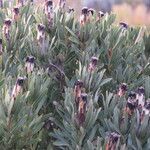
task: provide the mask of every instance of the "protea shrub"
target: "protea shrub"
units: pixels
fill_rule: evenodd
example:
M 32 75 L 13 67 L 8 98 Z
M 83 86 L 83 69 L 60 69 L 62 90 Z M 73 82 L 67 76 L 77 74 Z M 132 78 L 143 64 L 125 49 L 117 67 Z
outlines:
M 23 149 L 34 150 L 56 149 L 77 150 L 98 150 L 103 149 L 107 150 L 126 149 L 141 149 L 150 150 L 150 98 L 150 82 L 149 45 L 149 30 L 144 27 L 132 27 L 125 22 L 116 23 L 114 14 L 103 13 L 101 10 L 97 11 L 92 8 L 84 7 L 79 11 L 67 6 L 67 1 L 63 0 L 59 1 L 58 5 L 53 0 L 46 0 L 43 5 L 38 5 L 30 1 L 27 2 L 21 0 L 17 1 L 11 1 L 11 6 L 6 2 L 0 12 L 0 26 L 3 28 L 0 31 L 0 111 L 0 149 L 4 150 L 11 149 L 15 149 L 19 150 Z M 5 19 L 10 16 L 12 19 Z M 12 5 L 17 3 L 17 7 Z

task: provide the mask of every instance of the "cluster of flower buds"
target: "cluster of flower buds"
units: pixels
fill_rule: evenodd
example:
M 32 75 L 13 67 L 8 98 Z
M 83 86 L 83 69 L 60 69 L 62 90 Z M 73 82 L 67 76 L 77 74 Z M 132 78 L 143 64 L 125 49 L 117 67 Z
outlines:
M 0 55 L 1 55 L 3 50 L 2 47 L 2 39 L 0 39 Z
M 4 22 L 3 28 L 3 32 L 7 40 L 11 39 L 10 38 L 10 30 L 12 21 L 9 19 L 5 19 Z
M 20 77 L 18 77 L 18 78 L 13 89 L 12 94 L 12 99 L 15 100 L 18 95 L 23 91 L 23 86 L 26 78 Z
M 59 8 L 64 9 L 66 5 L 66 0 L 59 0 Z
M 46 16 L 47 16 L 48 22 L 50 27 L 54 26 L 53 25 L 54 15 L 53 5 L 53 1 L 51 0 L 49 0 L 45 2 L 45 8 L 44 8 Z
M 95 70 L 98 62 L 98 58 L 93 56 L 91 59 L 91 61 L 88 67 L 88 71 L 91 72 Z
M 45 26 L 42 24 L 38 24 L 37 29 L 37 40 L 38 40 L 40 44 L 42 44 L 45 38 Z
M 21 7 L 24 6 L 25 2 L 24 0 L 17 0 L 17 5 Z
M 19 8 L 18 7 L 14 7 L 13 10 L 13 19 L 14 21 L 18 21 L 19 17 Z
M 35 58 L 32 56 L 28 56 L 26 59 L 25 68 L 27 73 L 32 73 L 35 65 Z
M 119 24 L 122 28 L 127 29 L 128 27 L 128 25 L 124 22 L 120 22 Z
M 83 25 L 87 22 L 88 18 L 88 9 L 89 8 L 86 7 L 82 8 L 82 10 L 80 18 L 80 24 Z
M 107 141 L 105 150 L 116 150 L 117 149 L 118 141 L 119 143 L 120 135 L 117 133 L 113 132 L 109 134 Z
M 122 83 L 119 87 L 119 89 L 117 95 L 120 97 L 124 96 L 127 91 L 127 84 L 126 83 Z

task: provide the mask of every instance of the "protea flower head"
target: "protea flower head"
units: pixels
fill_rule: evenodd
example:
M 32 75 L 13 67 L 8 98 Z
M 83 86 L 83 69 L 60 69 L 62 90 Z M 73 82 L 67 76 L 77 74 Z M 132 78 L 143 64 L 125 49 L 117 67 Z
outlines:
M 128 100 L 126 106 L 125 110 L 127 114 L 131 116 L 136 108 L 137 106 L 136 102 L 133 100 Z
M 88 14 L 94 15 L 95 10 L 93 8 L 89 8 L 91 9 L 88 9 Z
M 5 36 L 8 41 L 10 37 L 9 33 L 10 35 L 10 29 L 12 21 L 9 19 L 5 19 L 4 22 L 3 29 L 3 33 Z
M 143 107 L 145 103 L 145 96 L 144 98 L 145 89 L 143 87 L 139 87 L 137 90 L 136 95 L 136 100 L 138 101 L 138 105 L 139 107 Z
M 128 96 L 128 99 L 135 100 L 136 100 L 136 93 L 132 91 L 131 91 Z
M 12 98 L 15 100 L 19 93 L 21 93 L 22 89 L 23 91 L 23 85 L 25 80 L 26 79 L 22 77 L 18 77 L 18 78 L 13 89 L 12 94 Z
M 88 8 L 87 7 L 83 7 L 82 9 L 82 13 L 83 15 L 87 15 L 88 13 Z
M 126 83 L 122 83 L 119 87 L 118 93 L 118 97 L 119 95 L 120 97 L 124 95 L 125 95 L 125 94 L 127 91 L 127 84 Z
M 87 7 L 83 7 L 82 10 L 80 18 L 80 24 L 83 25 L 87 22 L 88 18 L 87 20 L 88 14 L 88 8 Z
M 145 91 L 144 87 L 140 87 L 137 89 L 137 93 L 140 94 L 140 95 L 145 93 Z
M 145 104 L 143 111 L 144 111 L 146 115 L 149 114 L 150 114 L 150 101 L 147 101 Z
M 19 18 L 19 9 L 20 8 L 16 7 L 14 8 L 13 9 L 13 20 L 17 21 Z
M 83 82 L 81 80 L 77 80 L 74 85 L 74 92 L 77 105 L 78 105 L 79 100 L 81 96 L 83 86 Z
M 48 0 L 47 2 L 46 0 L 45 7 L 45 14 L 49 14 L 53 12 L 53 1 L 52 0 Z
M 101 10 L 100 12 L 99 10 L 98 15 L 97 21 L 98 21 L 105 15 Z
M 4 25 L 10 27 L 12 22 L 11 19 L 5 19 L 4 21 Z
M 37 29 L 37 40 L 41 43 L 42 43 L 45 37 L 45 26 L 42 24 L 38 24 Z
M 98 58 L 93 56 L 91 59 L 91 61 L 89 65 L 88 69 L 90 72 L 95 70 L 98 60 Z
M 25 68 L 27 73 L 32 73 L 34 68 L 35 62 L 35 58 L 32 56 L 28 56 L 26 59 Z
M 121 26 L 126 29 L 128 28 L 128 26 L 125 22 L 121 22 L 119 23 L 120 25 Z
M 121 136 L 117 133 L 115 132 L 113 132 L 109 134 L 107 141 L 105 150 L 116 150 L 117 148 L 117 144 Z
M 150 117 L 150 101 L 146 101 L 144 107 L 142 107 L 142 110 L 140 118 L 141 124 L 143 120 L 145 116 L 145 115 L 149 115 Z
M 78 113 L 78 120 L 80 125 L 84 123 L 85 119 L 85 114 L 86 116 L 85 112 L 86 114 L 87 100 L 87 94 L 86 93 L 82 93 L 80 99 L 79 100 L 78 111 L 77 115 Z

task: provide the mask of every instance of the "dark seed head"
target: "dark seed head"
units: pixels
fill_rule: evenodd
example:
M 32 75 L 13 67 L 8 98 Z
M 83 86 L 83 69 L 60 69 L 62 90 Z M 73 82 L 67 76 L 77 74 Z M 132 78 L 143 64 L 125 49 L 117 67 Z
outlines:
M 11 20 L 9 19 L 5 19 L 4 24 L 8 26 L 12 25 L 11 24 Z
M 75 86 L 79 86 L 80 88 L 83 87 L 83 82 L 81 80 L 77 80 L 75 83 Z
M 140 87 L 137 89 L 137 93 L 140 94 L 144 94 L 145 92 L 145 91 L 144 87 Z
M 128 25 L 126 23 L 122 22 L 118 23 L 121 24 L 119 25 L 127 29 L 128 27 Z
M 127 91 L 127 84 L 126 83 L 122 83 L 120 86 L 120 87 L 123 91 Z
M 39 31 L 45 31 L 45 26 L 42 24 L 38 24 L 38 26 L 37 27 Z
M 83 7 L 82 10 L 82 14 L 87 15 L 88 13 L 88 8 L 87 7 Z
M 50 0 L 46 2 L 46 6 L 52 6 L 53 4 L 54 3 Z
M 150 110 L 150 101 L 146 101 L 146 103 L 144 107 L 149 110 Z
M 136 107 L 136 105 L 134 101 L 129 101 L 128 99 L 127 103 L 127 107 L 131 110 L 134 110 Z
M 23 86 L 24 81 L 25 79 L 21 77 L 20 76 L 17 80 L 17 85 L 22 86 Z
M 99 11 L 98 14 L 99 17 L 103 17 L 104 15 L 105 14 L 101 11 Z
M 117 133 L 113 132 L 110 134 L 110 139 L 111 139 L 113 144 L 116 143 L 117 143 L 117 142 L 120 137 L 121 136 Z
M 86 93 L 82 93 L 81 96 L 82 100 L 85 102 L 87 102 L 87 94 Z
M 90 14 L 94 15 L 95 10 L 91 8 L 89 10 L 88 8 L 88 13 L 92 13 Z
M 15 14 L 19 14 L 19 9 L 20 8 L 16 7 L 14 9 L 13 7 L 13 11 Z
M 132 91 L 131 91 L 128 96 L 128 97 L 132 99 L 136 99 L 136 93 Z
M 29 56 L 26 58 L 26 62 L 33 63 L 34 63 L 35 59 L 33 56 Z
M 98 59 L 97 57 L 93 57 L 92 56 L 91 61 L 93 65 L 97 65 Z

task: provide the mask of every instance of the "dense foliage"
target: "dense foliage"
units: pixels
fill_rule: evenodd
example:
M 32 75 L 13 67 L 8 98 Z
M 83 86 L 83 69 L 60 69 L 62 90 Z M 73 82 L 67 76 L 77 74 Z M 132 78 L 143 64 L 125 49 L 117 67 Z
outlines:
M 80 20 L 75 17 L 75 13 L 73 9 L 68 10 L 62 2 L 58 6 L 53 8 L 53 4 L 50 0 L 39 6 L 30 2 L 24 3 L 20 0 L 17 7 L 7 1 L 1 6 L 0 13 L 0 76 L 0 150 L 34 150 L 55 149 L 78 150 L 98 150 L 103 149 L 110 150 L 121 149 L 146 150 L 150 149 L 150 125 L 149 121 L 150 111 L 150 63 L 150 43 L 150 35 L 145 27 L 138 28 L 130 27 L 123 23 L 115 25 L 115 14 L 98 14 L 92 10 L 83 9 Z

